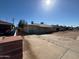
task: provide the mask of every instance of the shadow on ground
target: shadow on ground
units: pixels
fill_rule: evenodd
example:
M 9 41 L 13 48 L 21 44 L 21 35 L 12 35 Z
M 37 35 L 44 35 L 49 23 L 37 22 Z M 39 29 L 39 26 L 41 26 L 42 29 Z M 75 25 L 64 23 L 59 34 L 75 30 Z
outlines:
M 33 51 L 32 51 L 30 43 L 26 40 L 25 40 L 24 36 L 22 36 L 24 44 L 24 48 L 23 46 L 24 51 L 23 52 L 27 51 L 27 56 L 31 59 L 37 59 L 37 58 Z

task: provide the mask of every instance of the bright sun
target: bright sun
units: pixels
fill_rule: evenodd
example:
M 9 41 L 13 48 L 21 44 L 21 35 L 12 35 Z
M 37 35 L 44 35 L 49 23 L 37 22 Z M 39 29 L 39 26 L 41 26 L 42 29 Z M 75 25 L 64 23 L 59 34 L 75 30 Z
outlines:
M 48 10 L 50 9 L 51 11 L 51 8 L 55 6 L 56 0 L 42 0 L 42 5 L 43 9 Z
M 49 5 L 51 4 L 51 0 L 46 0 L 45 4 L 46 2 L 46 5 L 50 6 Z

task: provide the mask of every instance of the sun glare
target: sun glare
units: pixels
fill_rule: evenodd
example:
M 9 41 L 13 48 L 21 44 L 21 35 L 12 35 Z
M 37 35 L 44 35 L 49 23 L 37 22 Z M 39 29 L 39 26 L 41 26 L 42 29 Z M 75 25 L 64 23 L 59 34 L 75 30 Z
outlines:
M 46 5 L 50 5 L 51 4 L 51 0 L 46 0 Z
M 51 8 L 55 6 L 56 0 L 42 0 L 42 5 L 43 9 L 47 10 L 51 10 Z

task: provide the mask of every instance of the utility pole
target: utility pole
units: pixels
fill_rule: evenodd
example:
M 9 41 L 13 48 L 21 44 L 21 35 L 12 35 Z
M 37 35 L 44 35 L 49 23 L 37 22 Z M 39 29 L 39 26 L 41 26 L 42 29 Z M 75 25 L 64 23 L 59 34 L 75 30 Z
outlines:
M 15 17 L 13 17 L 12 20 L 13 26 L 12 27 L 14 30 L 15 26 L 15 22 L 14 24 L 15 20 Z
M 15 19 L 14 16 L 12 20 L 13 24 L 14 26 L 14 21 Z

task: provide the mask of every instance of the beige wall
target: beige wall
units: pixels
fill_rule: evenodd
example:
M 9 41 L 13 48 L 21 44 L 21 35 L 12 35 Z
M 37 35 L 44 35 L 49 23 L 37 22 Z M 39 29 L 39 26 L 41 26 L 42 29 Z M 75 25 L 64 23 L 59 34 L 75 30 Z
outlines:
M 29 25 L 25 26 L 24 30 L 28 32 L 30 32 L 30 31 L 38 34 L 39 33 L 43 33 L 52 32 L 53 31 L 51 27 L 43 27 L 35 25 Z

